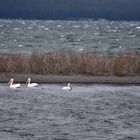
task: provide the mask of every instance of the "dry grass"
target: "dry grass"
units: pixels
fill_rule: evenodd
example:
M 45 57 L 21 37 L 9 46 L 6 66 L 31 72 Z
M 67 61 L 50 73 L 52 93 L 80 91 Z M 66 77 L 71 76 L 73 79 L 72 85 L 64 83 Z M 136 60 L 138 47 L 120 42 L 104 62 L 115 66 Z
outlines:
M 139 75 L 140 73 L 140 56 L 128 54 L 127 55 L 111 56 L 99 56 L 92 52 L 89 52 L 77 53 L 73 51 L 70 51 L 66 53 L 62 52 L 52 53 L 53 54 L 38 52 L 39 51 L 35 51 L 30 55 L 32 56 L 28 56 L 21 54 L 10 54 L 5 56 L 1 56 L 0 59 L 0 72 L 3 73 L 21 73 L 48 74 L 53 74 L 68 75 L 77 74 L 103 76 L 107 75 L 110 76 L 120 76 L 135 75 Z

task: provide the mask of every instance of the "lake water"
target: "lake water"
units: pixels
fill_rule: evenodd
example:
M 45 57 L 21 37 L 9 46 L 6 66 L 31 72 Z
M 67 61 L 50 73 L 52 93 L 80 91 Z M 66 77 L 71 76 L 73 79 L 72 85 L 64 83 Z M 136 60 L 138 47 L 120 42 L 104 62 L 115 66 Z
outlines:
M 42 84 L 37 88 L 29 89 L 24 85 L 19 89 L 13 90 L 7 87 L 7 84 L 0 84 L 0 139 L 5 140 L 82 140 L 140 140 L 140 86 L 120 86 L 88 84 L 72 84 L 74 90 L 70 91 L 66 91 L 62 90 L 63 84 Z M 119 53 L 139 53 L 140 49 L 140 22 L 112 21 L 101 20 L 97 21 L 59 21 L 23 20 L 0 20 L 0 55 L 4 54 L 17 52 L 29 54 L 36 49 L 45 52 L 55 52 L 61 50 L 66 51 L 72 49 L 78 52 L 87 51 L 95 51 L 98 53 L 106 54 Z
M 108 21 L 104 20 L 92 21 L 91 20 L 87 21 L 56 21 L 50 20 L 46 21 L 38 20 L 0 20 L 0 53 L 3 54 L 13 52 L 30 53 L 35 50 L 39 50 L 47 52 L 53 52 L 61 50 L 66 51 L 72 49 L 76 51 L 95 51 L 98 53 L 108 53 L 106 54 L 122 52 L 129 53 L 129 52 L 134 53 L 139 53 L 140 49 L 140 22 L 130 21 L 132 22 L 122 21 Z
M 66 91 L 62 90 L 63 84 L 43 84 L 36 88 L 28 88 L 24 85 L 22 85 L 22 88 L 14 90 L 7 87 L 7 84 L 0 84 L 0 139 L 5 140 L 71 140 L 139 140 L 140 136 L 140 86 L 124 86 L 100 85 L 92 84 L 88 85 L 82 84 L 72 84 L 74 90 L 70 91 Z

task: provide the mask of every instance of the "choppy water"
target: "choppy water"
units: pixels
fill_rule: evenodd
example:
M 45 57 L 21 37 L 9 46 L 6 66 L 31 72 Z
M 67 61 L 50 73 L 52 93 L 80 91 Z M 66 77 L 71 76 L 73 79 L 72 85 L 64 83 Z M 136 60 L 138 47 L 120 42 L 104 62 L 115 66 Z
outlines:
M 140 86 L 122 86 L 100 85 L 86 85 L 78 84 L 80 85 L 73 84 L 73 91 L 63 91 L 61 88 L 65 85 L 59 84 L 47 84 L 41 85 L 37 88 L 31 89 L 24 86 L 20 89 L 14 90 L 8 88 L 6 84 L 1 84 L 0 87 L 0 139 L 5 140 L 71 140 L 139 140 L 140 136 Z
M 113 21 L 100 20 L 98 21 L 56 21 L 26 20 L 0 20 L 0 53 L 16 52 L 29 53 L 36 49 L 48 52 L 52 52 L 60 50 L 67 50 L 72 49 L 78 51 L 95 51 L 103 53 L 104 51 L 105 53 L 130 52 L 139 53 L 140 47 L 140 22 Z

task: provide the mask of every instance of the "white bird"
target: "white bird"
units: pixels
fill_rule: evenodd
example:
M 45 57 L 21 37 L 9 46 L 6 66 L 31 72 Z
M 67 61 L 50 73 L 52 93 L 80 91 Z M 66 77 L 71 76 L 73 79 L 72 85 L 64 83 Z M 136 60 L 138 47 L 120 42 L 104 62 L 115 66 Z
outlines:
M 27 83 L 27 87 L 37 87 L 39 85 L 36 83 L 31 83 L 31 78 L 28 78 L 26 82 Z
M 9 87 L 12 88 L 20 88 L 22 86 L 19 84 L 13 84 L 14 80 L 15 79 L 10 79 L 10 81 L 8 83 Z
M 69 82 L 67 86 L 62 88 L 64 90 L 68 90 L 68 91 L 72 90 L 72 87 L 70 83 Z

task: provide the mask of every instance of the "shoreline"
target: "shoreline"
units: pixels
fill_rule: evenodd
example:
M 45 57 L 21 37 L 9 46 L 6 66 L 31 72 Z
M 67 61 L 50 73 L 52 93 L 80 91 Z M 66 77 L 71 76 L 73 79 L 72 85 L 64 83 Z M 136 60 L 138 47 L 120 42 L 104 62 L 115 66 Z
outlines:
M 58 52 L 50 54 L 37 51 L 34 51 L 30 56 L 26 56 L 20 53 L 10 54 L 6 56 L 0 57 L 0 73 L 27 74 L 35 74 L 46 75 L 44 74 L 50 75 L 76 75 L 85 75 L 87 77 L 86 75 L 94 75 L 99 77 L 102 76 L 104 77 L 109 76 L 123 77 L 124 76 L 139 75 L 140 77 L 140 57 L 139 55 L 129 54 L 124 54 L 109 56 L 111 55 L 105 56 L 107 55 L 100 56 L 93 52 L 84 52 L 78 53 L 74 51 L 62 52 Z M 90 81 L 89 78 L 85 78 L 86 81 Z M 73 78 L 72 76 L 71 77 L 70 79 L 74 79 Z M 46 79 L 45 82 L 47 81 Z M 65 76 L 64 77 L 65 80 Z
M 83 83 L 88 84 L 92 83 L 99 84 L 140 84 L 140 76 L 125 76 L 121 77 L 113 76 L 95 76 L 77 75 L 66 76 L 64 75 L 44 75 L 26 74 L 17 74 L 1 73 L 0 76 L 0 83 L 6 83 L 12 78 L 14 78 L 16 84 L 17 82 L 24 83 L 25 83 L 28 77 L 30 77 L 32 80 L 32 82 L 43 83 L 65 83 L 69 82 L 74 83 Z

